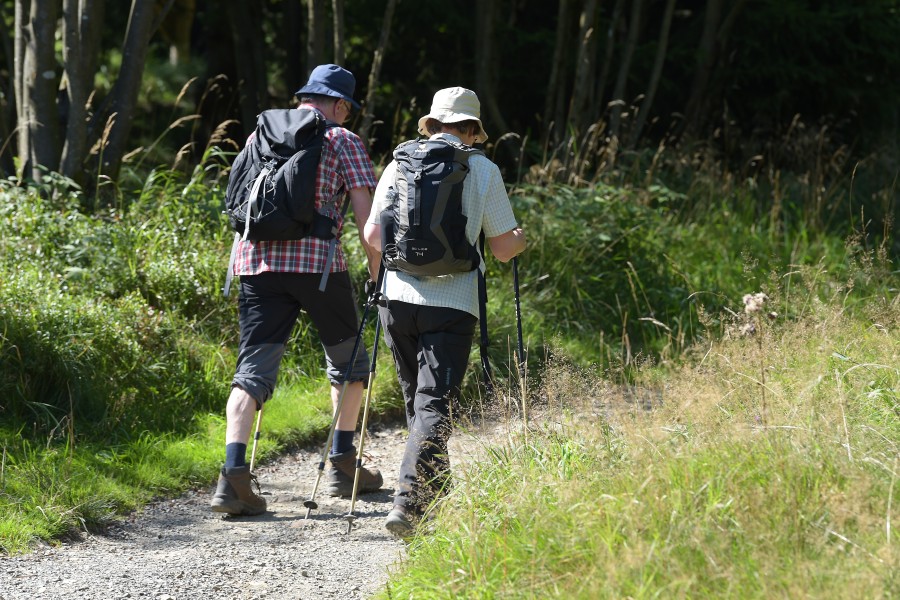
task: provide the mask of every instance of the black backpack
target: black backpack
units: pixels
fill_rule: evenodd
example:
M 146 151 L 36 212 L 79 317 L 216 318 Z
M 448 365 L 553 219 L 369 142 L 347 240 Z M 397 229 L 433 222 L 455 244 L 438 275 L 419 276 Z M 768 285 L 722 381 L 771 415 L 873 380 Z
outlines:
M 388 270 L 398 270 L 417 276 L 433 276 L 472 271 L 480 265 L 480 257 L 474 245 L 466 237 L 467 218 L 462 211 L 462 193 L 464 181 L 469 171 L 468 160 L 472 154 L 484 154 L 480 150 L 444 139 L 420 139 L 406 142 L 395 148 L 393 155 L 398 167 L 397 188 L 389 190 L 391 205 L 381 212 L 382 249 L 385 266 Z
M 325 133 L 328 127 L 334 126 L 313 109 L 275 109 L 263 111 L 258 117 L 254 138 L 238 153 L 231 170 L 225 196 L 225 205 L 231 226 L 242 238 L 256 241 L 269 240 L 295 240 L 310 236 L 328 239 L 334 238 L 335 221 L 319 213 L 315 208 L 316 174 Z

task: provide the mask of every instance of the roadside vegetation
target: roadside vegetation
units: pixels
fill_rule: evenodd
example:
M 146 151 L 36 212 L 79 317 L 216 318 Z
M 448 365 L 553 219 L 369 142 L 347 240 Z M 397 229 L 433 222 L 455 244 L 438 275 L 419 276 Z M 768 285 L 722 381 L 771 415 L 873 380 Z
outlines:
M 898 240 L 891 234 L 897 195 L 895 161 L 887 152 L 848 166 L 842 145 L 799 127 L 780 144 L 796 149 L 793 168 L 732 167 L 702 147 L 664 147 L 621 154 L 615 167 L 587 181 L 578 166 L 600 160 L 573 150 L 568 167 L 552 158 L 509 182 L 514 208 L 529 236 L 529 249 L 518 261 L 526 378 L 517 376 L 515 291 L 511 267 L 488 260 L 490 356 L 501 395 L 488 400 L 481 387 L 480 356 L 474 351 L 461 405 L 464 418 L 487 415 L 504 419 L 511 434 L 458 482 L 389 582 L 387 597 L 500 597 L 801 596 L 884 597 L 900 594 L 897 543 L 900 378 Z M 229 155 L 210 146 L 194 170 L 163 166 L 149 171 L 136 156 L 118 183 L 96 181 L 101 194 L 88 197 L 69 179 L 47 172 L 39 182 L 0 181 L 0 487 L 0 551 L 11 554 L 103 526 L 149 500 L 212 484 L 222 458 L 223 412 L 237 347 L 236 296 L 221 297 L 231 235 L 221 209 Z M 305 321 L 295 333 L 275 396 L 267 408 L 259 452 L 262 462 L 296 444 L 322 441 L 331 416 L 322 353 Z M 402 404 L 392 368 L 383 362 L 376 379 L 374 420 L 399 418 Z M 363 253 L 351 224 L 344 238 L 359 291 L 366 277 Z M 365 342 L 373 343 L 374 324 L 370 318 Z M 778 164 L 769 154 L 759 163 Z
M 560 359 L 544 365 L 540 390 L 545 399 L 525 429 L 514 423 L 506 440 L 484 448 L 485 459 L 469 469 L 410 548 L 409 557 L 390 581 L 383 598 L 714 598 L 890 598 L 900 593 L 898 545 L 900 406 L 900 309 L 895 296 L 872 296 L 851 312 L 844 307 L 845 289 L 824 300 L 808 288 L 822 272 L 813 269 L 793 278 L 793 291 L 772 293 L 761 313 L 740 314 L 725 335 L 703 341 L 675 366 L 638 369 L 631 388 Z M 781 317 L 788 304 L 794 317 Z
M 155 498 L 210 483 L 220 467 L 224 429 L 224 407 L 237 348 L 236 293 L 226 300 L 221 294 L 231 237 L 222 213 L 221 157 L 214 155 L 190 176 L 174 170 L 153 171 L 139 191 L 121 194 L 113 206 L 85 206 L 86 200 L 68 180 L 48 175 L 41 187 L 4 186 L 0 224 L 8 233 L 0 242 L 0 433 L 0 549 L 8 553 L 25 551 L 38 540 L 52 541 L 81 530 L 101 528 L 117 515 Z M 294 349 L 286 360 L 283 384 L 268 407 L 259 452 L 262 460 L 287 447 L 316 438 L 330 421 L 330 404 L 321 353 L 314 332 L 297 328 Z
M 733 186 L 727 172 L 717 181 L 698 176 L 682 189 L 628 182 L 588 189 L 519 187 L 515 196 L 532 244 L 521 260 L 523 317 L 528 348 L 527 419 L 521 414 L 521 383 L 511 374 L 502 414 L 510 415 L 506 439 L 483 446 L 485 459 L 465 471 L 445 502 L 436 507 L 381 597 L 485 598 L 816 597 L 842 598 L 891 597 L 900 594 L 897 524 L 900 489 L 900 281 L 890 217 L 879 225 L 863 216 L 871 207 L 852 192 L 853 181 L 822 191 L 835 202 L 829 210 L 850 216 L 840 224 L 815 207 L 798 183 L 787 214 L 752 179 Z M 512 322 L 512 290 L 497 305 Z M 867 199 L 888 198 L 887 215 L 894 209 L 895 188 Z M 504 332 L 515 349 L 515 329 Z

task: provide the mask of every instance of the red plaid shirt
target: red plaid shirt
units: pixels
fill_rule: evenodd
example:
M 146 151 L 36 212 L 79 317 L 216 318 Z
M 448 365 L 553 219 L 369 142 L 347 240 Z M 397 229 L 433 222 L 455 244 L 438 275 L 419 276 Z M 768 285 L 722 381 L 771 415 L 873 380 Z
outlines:
M 339 239 L 342 231 L 343 222 L 341 211 L 343 203 L 349 201 L 347 192 L 352 189 L 363 187 L 374 189 L 376 182 L 373 165 L 359 137 L 347 129 L 340 127 L 331 127 L 326 132 L 316 179 L 316 207 L 321 213 L 338 221 L 338 239 L 331 272 L 347 271 L 346 262 Z M 300 240 L 280 241 L 240 241 L 233 270 L 235 275 L 254 275 L 264 272 L 319 273 L 324 272 L 330 241 L 309 237 Z M 302 107 L 312 108 L 309 104 Z

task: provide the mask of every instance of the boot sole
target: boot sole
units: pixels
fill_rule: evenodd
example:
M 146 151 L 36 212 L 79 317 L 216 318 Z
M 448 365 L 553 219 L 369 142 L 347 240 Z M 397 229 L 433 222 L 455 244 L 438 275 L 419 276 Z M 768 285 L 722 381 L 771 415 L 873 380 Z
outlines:
M 395 536 L 404 540 L 412 537 L 414 530 L 413 526 L 408 521 L 401 519 L 388 517 L 385 526 L 388 531 Z
M 347 487 L 339 486 L 329 486 L 324 489 L 324 494 L 334 497 L 346 497 L 348 498 L 352 496 L 352 484 Z M 381 486 L 374 488 L 363 488 L 361 485 L 357 492 L 359 495 L 381 491 Z
M 213 512 L 229 514 L 235 516 L 257 516 L 266 512 L 266 507 L 256 508 L 239 501 L 231 501 L 224 499 L 214 498 L 210 505 Z

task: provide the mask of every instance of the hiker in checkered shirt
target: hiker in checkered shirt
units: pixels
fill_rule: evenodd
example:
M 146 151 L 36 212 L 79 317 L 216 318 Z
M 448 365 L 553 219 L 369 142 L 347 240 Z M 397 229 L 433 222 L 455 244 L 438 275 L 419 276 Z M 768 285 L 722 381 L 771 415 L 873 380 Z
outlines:
M 226 410 L 227 418 L 225 460 L 211 504 L 212 511 L 236 515 L 256 515 L 266 511 L 266 501 L 251 488 L 252 475 L 246 462 L 246 453 L 255 414 L 272 395 L 287 341 L 302 309 L 310 316 L 324 349 L 335 411 L 360 326 L 345 257 L 338 239 L 322 292 L 319 288 L 326 268 L 331 241 L 308 237 L 289 241 L 239 241 L 232 273 L 240 278 L 239 316 L 240 344 L 237 365 Z M 343 203 L 349 201 L 360 233 L 371 210 L 371 195 L 376 183 L 372 162 L 358 136 L 342 126 L 360 105 L 353 99 L 355 79 L 351 72 L 335 64 L 316 66 L 305 85 L 296 92 L 301 108 L 314 108 L 333 125 L 326 132 L 316 179 L 316 209 L 337 222 L 339 239 L 343 223 Z M 351 496 L 356 463 L 354 434 L 369 369 L 367 351 L 362 344 L 351 369 L 331 449 L 325 493 L 335 496 Z M 362 467 L 358 490 L 363 493 L 380 489 L 384 479 L 378 469 Z M 369 252 L 369 272 L 373 280 L 377 277 L 378 256 Z

